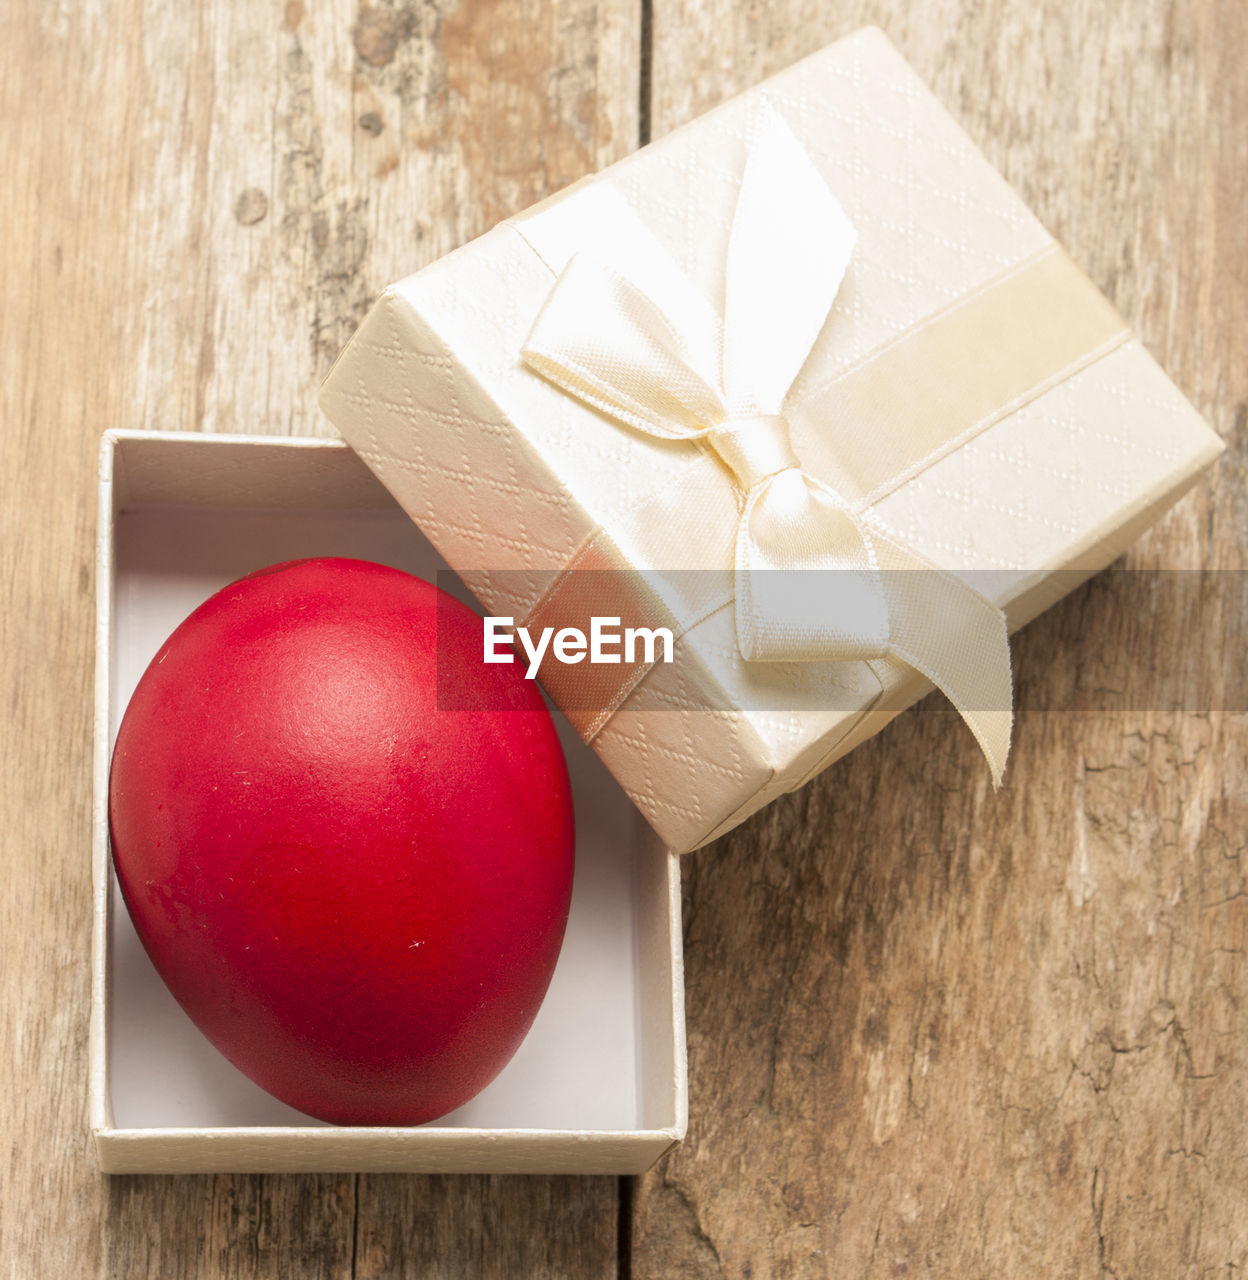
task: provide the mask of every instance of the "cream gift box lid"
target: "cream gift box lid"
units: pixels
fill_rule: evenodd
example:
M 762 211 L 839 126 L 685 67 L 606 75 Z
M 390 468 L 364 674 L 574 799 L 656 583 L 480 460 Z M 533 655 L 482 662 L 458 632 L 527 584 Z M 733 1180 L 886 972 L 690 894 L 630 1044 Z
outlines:
M 654 567 L 656 536 L 636 514 L 690 468 L 690 445 L 632 430 L 537 375 L 520 354 L 557 278 L 576 254 L 623 258 L 659 289 L 677 272 L 715 315 L 723 312 L 725 263 L 746 161 L 764 109 L 784 120 L 857 230 L 857 245 L 826 322 L 788 395 L 794 404 L 853 383 L 855 372 L 900 355 L 900 383 L 941 319 L 1052 263 L 1077 278 L 1052 240 L 879 32 L 868 28 L 830 47 L 603 172 L 548 200 L 385 291 L 321 388 L 321 407 L 492 613 L 524 619 L 540 604 L 553 578 L 605 532 L 625 562 L 645 571 Z M 1219 454 L 1220 442 L 1134 339 L 1113 324 L 1068 360 L 957 424 L 943 448 L 921 450 L 862 500 L 871 523 L 930 562 L 965 578 L 1020 626 L 1076 583 L 1111 560 Z M 694 619 L 674 664 L 656 664 L 593 733 L 594 748 L 672 849 L 694 849 L 817 772 L 931 686 L 914 671 L 884 682 L 868 662 L 757 663 L 739 657 L 731 606 Z M 845 480 L 818 421 L 792 419 L 793 448 L 806 467 L 815 456 L 833 489 Z M 1042 306 L 1013 308 L 1016 344 L 1045 325 Z M 960 353 L 968 367 L 983 359 L 982 344 Z M 991 307 L 979 327 L 992 340 Z

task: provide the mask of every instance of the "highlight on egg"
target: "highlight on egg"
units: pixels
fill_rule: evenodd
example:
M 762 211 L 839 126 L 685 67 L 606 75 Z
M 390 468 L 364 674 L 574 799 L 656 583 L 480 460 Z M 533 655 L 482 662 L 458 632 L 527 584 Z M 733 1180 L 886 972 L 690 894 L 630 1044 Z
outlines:
M 109 814 L 115 868 L 139 937 L 169 990 L 212 1043 L 259 1086 L 308 1115 L 344 1125 L 412 1125 L 435 1119 L 467 1102 L 500 1072 L 526 1035 L 551 979 L 568 917 L 574 862 L 573 814 L 567 772 L 551 716 L 520 664 L 484 665 L 479 617 L 429 583 L 381 565 L 345 559 L 314 559 L 274 566 L 227 586 L 192 613 L 163 645 L 137 686 L 120 727 L 111 768 Z M 469 692 L 472 711 L 439 707 L 438 681 Z

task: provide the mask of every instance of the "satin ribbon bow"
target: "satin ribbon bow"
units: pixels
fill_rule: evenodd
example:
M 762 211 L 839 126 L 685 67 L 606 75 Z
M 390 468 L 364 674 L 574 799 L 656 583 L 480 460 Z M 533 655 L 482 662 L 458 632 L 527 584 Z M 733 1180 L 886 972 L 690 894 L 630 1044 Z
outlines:
M 720 369 L 707 369 L 691 353 L 694 346 L 652 297 L 607 264 L 581 252 L 572 258 L 543 306 L 521 354 L 530 367 L 564 390 L 634 429 L 666 440 L 699 442 L 716 452 L 738 487 L 740 516 L 735 545 L 735 606 L 738 647 L 747 662 L 867 660 L 887 687 L 891 659 L 915 668 L 945 692 L 975 733 L 998 784 L 1008 755 L 1012 697 L 1007 629 L 1001 611 L 959 579 L 933 566 L 874 525 L 816 477 L 804 471 L 793 451 L 782 406 L 827 317 L 850 259 L 856 232 L 800 144 L 777 114 L 769 108 L 748 154 L 728 245 L 724 316 L 716 334 Z

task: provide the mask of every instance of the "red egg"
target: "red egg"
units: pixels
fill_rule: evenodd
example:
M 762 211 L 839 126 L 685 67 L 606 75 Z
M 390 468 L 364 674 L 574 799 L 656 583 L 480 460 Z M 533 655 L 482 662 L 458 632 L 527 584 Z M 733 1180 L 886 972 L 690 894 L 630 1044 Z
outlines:
M 341 1124 L 410 1125 L 434 1119 L 469 1100 L 502 1069 L 528 1031 L 552 976 L 567 919 L 573 872 L 573 820 L 566 768 L 550 715 L 520 665 L 485 665 L 481 619 L 432 585 L 396 570 L 360 561 L 321 558 L 276 566 L 227 586 L 195 611 L 163 645 L 134 692 L 117 737 L 110 783 L 110 819 L 115 867 L 138 934 L 167 986 L 209 1040 L 257 1084 L 304 1113 Z M 439 676 L 444 693 L 462 691 L 475 710 L 439 707 Z

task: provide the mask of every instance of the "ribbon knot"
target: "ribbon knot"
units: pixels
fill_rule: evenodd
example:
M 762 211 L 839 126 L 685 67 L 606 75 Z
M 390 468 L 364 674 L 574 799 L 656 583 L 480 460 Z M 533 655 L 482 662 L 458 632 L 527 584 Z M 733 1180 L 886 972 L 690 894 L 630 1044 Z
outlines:
M 735 609 L 738 649 L 747 662 L 867 660 L 885 687 L 890 681 L 887 663 L 899 661 L 923 674 L 944 691 L 970 725 L 999 783 L 1008 753 L 1012 697 L 1007 629 L 1001 611 L 959 579 L 923 560 L 801 466 L 790 442 L 784 402 L 832 307 L 857 235 L 803 148 L 777 114 L 769 109 L 748 153 L 727 251 L 724 316 L 711 318 L 716 360 L 672 318 L 701 316 L 707 305 L 673 263 L 652 295 L 608 265 L 580 252 L 572 257 L 548 297 L 521 353 L 530 367 L 562 389 L 637 431 L 669 441 L 705 441 L 726 465 L 743 493 L 735 546 Z
M 707 437 L 712 448 L 733 474 L 743 492 L 747 494 L 763 481 L 783 471 L 800 467 L 800 462 L 792 450 L 788 421 L 782 414 L 759 414 L 731 418 L 715 427 Z

